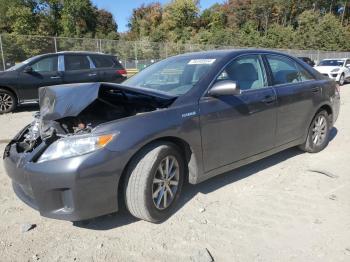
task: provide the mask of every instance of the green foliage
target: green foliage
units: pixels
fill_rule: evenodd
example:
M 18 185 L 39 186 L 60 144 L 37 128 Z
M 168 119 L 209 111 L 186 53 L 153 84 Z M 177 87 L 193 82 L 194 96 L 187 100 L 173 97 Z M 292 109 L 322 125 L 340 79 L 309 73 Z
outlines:
M 117 32 L 118 28 L 118 26 L 114 19 L 112 14 L 109 12 L 105 10 L 96 10 L 96 31 L 96 36 L 99 38 L 104 38 L 111 39 L 115 40 L 120 38 Z
M 90 0 L 0 0 L 0 33 L 11 33 L 19 35 L 40 35 L 55 36 L 105 38 L 118 40 L 119 36 L 117 31 L 118 27 L 111 13 L 105 10 L 100 10 L 95 7 Z
M 12 32 L 23 35 L 26 34 L 34 34 L 38 18 L 37 16 L 32 14 L 32 10 L 28 7 L 26 7 L 17 6 L 11 8 L 6 12 L 7 16 L 10 21 L 13 21 L 10 26 Z
M 63 35 L 69 37 L 75 37 L 92 36 L 92 33 L 96 27 L 97 22 L 97 18 L 94 11 L 92 4 L 89 0 L 66 0 L 63 7 L 62 12 L 62 20 L 61 20 L 63 31 Z
M 339 0 L 288 0 L 229 0 L 222 4 L 216 4 L 200 13 L 199 9 L 200 3 L 196 0 L 174 0 L 164 6 L 156 3 L 134 9 L 129 23 L 130 31 L 123 38 L 127 40 L 141 40 L 146 38 L 152 41 L 160 41 L 214 45 L 226 45 L 248 47 L 287 48 L 334 50 L 348 50 L 350 46 L 350 38 L 348 20 L 350 13 L 349 6 L 345 6 L 347 10 L 344 15 L 338 12 L 339 8 L 344 6 L 345 1 Z
M 49 38 L 36 38 L 20 37 L 21 35 L 62 36 L 80 38 L 95 38 L 121 41 L 120 43 L 114 41 L 80 40 L 60 39 L 56 44 L 59 50 L 106 50 L 106 52 L 122 52 L 124 57 L 140 58 L 151 57 L 162 57 L 184 51 L 208 49 L 204 45 L 211 47 L 223 46 L 313 49 L 341 51 L 349 50 L 350 46 L 350 1 L 338 0 L 228 0 L 204 10 L 200 10 L 200 0 L 171 0 L 165 5 L 155 2 L 147 5 L 143 4 L 138 8 L 134 9 L 129 20 L 129 31 L 121 36 L 118 33 L 118 25 L 110 12 L 96 8 L 90 0 L 0 0 L 0 33 L 7 33 L 12 34 L 5 39 L 7 51 L 11 50 L 16 57 L 25 57 L 52 50 L 53 40 Z M 123 41 L 141 41 L 131 45 L 123 44 Z M 346 4 L 346 13 L 338 12 Z M 167 41 L 167 49 L 159 43 Z M 116 1 L 115 5 L 122 5 L 122 1 Z

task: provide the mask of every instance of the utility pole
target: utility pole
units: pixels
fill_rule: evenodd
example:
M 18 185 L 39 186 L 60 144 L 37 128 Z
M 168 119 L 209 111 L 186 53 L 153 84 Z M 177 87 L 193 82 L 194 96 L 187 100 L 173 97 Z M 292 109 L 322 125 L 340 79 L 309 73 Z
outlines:
M 57 39 L 58 38 L 54 37 L 54 44 L 55 52 L 56 54 L 58 50 L 57 47 Z
M 344 20 L 347 6 L 348 0 L 346 0 L 344 6 L 344 8 L 341 21 L 341 25 L 343 25 Z
M 6 66 L 5 61 L 3 48 L 2 37 L 2 35 L 0 35 L 0 49 L 2 58 L 3 68 L 4 72 L 6 70 Z

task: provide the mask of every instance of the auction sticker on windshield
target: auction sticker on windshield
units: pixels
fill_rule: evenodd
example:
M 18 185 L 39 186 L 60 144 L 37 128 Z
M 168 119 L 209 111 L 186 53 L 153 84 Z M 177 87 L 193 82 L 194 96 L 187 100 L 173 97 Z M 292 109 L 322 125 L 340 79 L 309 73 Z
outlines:
M 212 64 L 217 60 L 215 59 L 193 59 L 195 60 L 190 60 L 188 64 L 191 65 L 199 65 L 208 64 Z

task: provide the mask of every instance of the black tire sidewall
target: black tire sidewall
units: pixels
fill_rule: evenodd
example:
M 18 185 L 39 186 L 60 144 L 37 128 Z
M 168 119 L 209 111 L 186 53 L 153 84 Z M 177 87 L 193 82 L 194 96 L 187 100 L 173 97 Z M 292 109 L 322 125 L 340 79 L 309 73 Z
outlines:
M 0 94 L 6 94 L 10 96 L 11 96 L 11 97 L 13 101 L 12 107 L 9 109 L 4 111 L 0 111 L 0 114 L 4 114 L 12 112 L 15 108 L 16 108 L 17 104 L 16 98 L 13 93 L 4 89 L 0 89 Z
M 175 145 L 167 144 L 163 146 L 158 155 L 156 160 L 153 164 L 151 171 L 148 175 L 146 190 L 145 189 L 146 199 L 146 207 L 150 215 L 154 220 L 154 221 L 159 222 L 163 221 L 169 217 L 172 213 L 176 205 L 181 194 L 183 183 L 184 181 L 185 169 L 183 157 L 181 156 L 180 151 Z M 166 156 L 174 156 L 178 162 L 180 171 L 178 189 L 172 202 L 169 207 L 163 210 L 157 209 L 153 201 L 152 197 L 152 193 L 153 181 L 154 175 L 160 163 Z
M 345 77 L 344 73 L 343 73 L 340 78 L 339 80 L 339 84 L 342 85 L 346 84 L 345 83 Z M 343 82 L 341 82 L 341 80 L 343 77 Z
M 328 145 L 329 141 L 330 127 L 330 121 L 328 113 L 325 111 L 320 111 L 319 114 L 318 112 L 312 121 L 312 122 L 309 129 L 307 141 L 307 145 L 308 151 L 312 153 L 316 153 L 321 151 Z M 318 145 L 315 145 L 312 140 L 313 128 L 315 121 L 320 115 L 322 115 L 325 117 L 327 124 L 327 131 L 325 139 L 322 144 Z

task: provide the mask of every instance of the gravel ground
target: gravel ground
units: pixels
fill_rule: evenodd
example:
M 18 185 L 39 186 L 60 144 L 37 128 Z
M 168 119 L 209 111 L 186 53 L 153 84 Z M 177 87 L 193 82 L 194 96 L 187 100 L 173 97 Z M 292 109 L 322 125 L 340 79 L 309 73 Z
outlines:
M 196 186 L 186 185 L 179 209 L 168 221 L 158 225 L 136 220 L 125 211 L 95 219 L 86 224 L 74 224 L 70 222 L 53 220 L 40 217 L 38 213 L 19 201 L 11 189 L 10 179 L 5 175 L 2 162 L 0 164 L 0 261 L 170 261 L 209 261 L 213 258 L 217 261 L 350 261 L 350 123 L 349 119 L 350 111 L 350 85 L 342 87 L 342 104 L 341 113 L 336 126 L 332 131 L 332 140 L 326 150 L 317 154 L 305 154 L 293 148 L 265 159 L 212 179 Z M 21 127 L 30 122 L 36 107 L 26 107 L 16 113 L 0 116 L 0 152 L 4 150 L 6 140 L 12 137 Z M 22 231 L 27 223 L 38 225 L 27 233 Z M 311 170 L 326 171 L 327 175 Z

